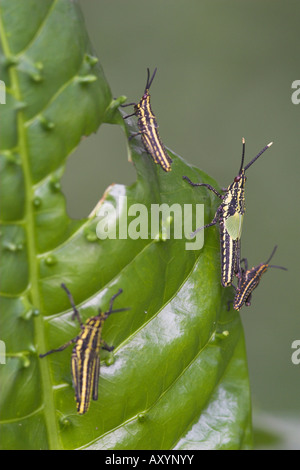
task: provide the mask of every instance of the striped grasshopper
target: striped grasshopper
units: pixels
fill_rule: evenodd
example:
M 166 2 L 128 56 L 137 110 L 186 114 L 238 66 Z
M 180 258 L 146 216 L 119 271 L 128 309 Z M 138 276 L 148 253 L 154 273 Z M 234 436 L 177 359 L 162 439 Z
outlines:
M 270 267 L 274 268 L 278 268 L 283 270 L 287 270 L 287 268 L 281 266 L 273 265 L 269 264 L 275 253 L 277 246 L 275 246 L 268 260 L 267 261 L 249 269 L 247 259 L 241 260 L 241 264 L 243 262 L 244 266 L 241 270 L 237 288 L 236 288 L 236 293 L 233 302 L 233 308 L 236 310 L 240 310 L 243 305 L 250 306 L 252 294 L 254 290 L 258 285 L 260 281 L 262 276 Z
M 146 150 L 153 159 L 155 163 L 159 164 L 165 172 L 171 171 L 171 166 L 172 160 L 169 156 L 165 147 L 161 140 L 158 131 L 158 124 L 151 108 L 149 90 L 157 70 L 156 67 L 151 78 L 149 68 L 147 70 L 147 81 L 144 93 L 139 103 L 129 103 L 121 106 L 121 107 L 134 106 L 134 112 L 124 117 L 126 119 L 134 115 L 138 117 L 137 125 L 140 131 L 131 135 L 130 139 L 138 135 L 141 135 L 143 144 Z
M 216 212 L 212 222 L 197 229 L 191 236 L 193 236 L 200 230 L 210 227 L 219 223 L 221 255 L 221 282 L 224 287 L 231 286 L 234 275 L 238 275 L 240 271 L 240 243 L 243 219 L 245 211 L 245 187 L 246 177 L 245 172 L 272 144 L 272 142 L 265 146 L 244 168 L 245 144 L 245 139 L 243 138 L 242 143 L 243 147 L 241 164 L 238 175 L 234 179 L 233 183 L 228 186 L 228 188 L 224 189 L 225 194 L 221 194 L 214 188 L 210 185 L 205 183 L 193 183 L 187 176 L 183 176 L 183 179 L 187 180 L 190 185 L 194 186 L 204 186 L 214 193 L 222 201 Z
M 40 359 L 52 353 L 62 351 L 74 342 L 75 344 L 72 352 L 71 363 L 71 370 L 78 414 L 83 414 L 88 411 L 91 399 L 98 400 L 98 389 L 100 366 L 100 360 L 99 353 L 101 348 L 112 352 L 114 347 L 108 346 L 101 337 L 103 322 L 113 313 L 125 311 L 130 309 L 126 308 L 113 310 L 113 305 L 115 298 L 123 292 L 121 288 L 110 300 L 110 306 L 108 312 L 102 312 L 100 308 L 97 316 L 89 318 L 84 325 L 76 307 L 72 295 L 64 283 L 60 285 L 66 292 L 70 301 L 73 311 L 73 319 L 77 319 L 80 325 L 81 333 L 59 348 L 51 350 L 44 354 L 39 355 Z

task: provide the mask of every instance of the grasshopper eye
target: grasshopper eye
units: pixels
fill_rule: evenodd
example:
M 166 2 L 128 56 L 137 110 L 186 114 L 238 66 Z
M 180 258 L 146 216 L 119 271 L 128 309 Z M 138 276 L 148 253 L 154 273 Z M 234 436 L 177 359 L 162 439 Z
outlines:
M 234 182 L 238 182 L 241 178 L 241 175 L 239 175 L 234 178 Z

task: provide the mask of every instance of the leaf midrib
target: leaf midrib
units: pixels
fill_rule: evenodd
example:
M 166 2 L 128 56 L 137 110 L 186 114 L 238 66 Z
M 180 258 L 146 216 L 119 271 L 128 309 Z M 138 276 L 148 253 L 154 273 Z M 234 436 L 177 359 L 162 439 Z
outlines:
M 29 286 L 31 293 L 32 303 L 36 309 L 40 310 L 40 299 L 38 285 L 38 276 L 37 249 L 35 243 L 36 239 L 33 208 L 32 202 L 34 193 L 33 188 L 33 184 L 31 179 L 30 168 L 25 127 L 26 122 L 23 111 L 19 110 L 17 114 L 17 124 L 18 146 L 24 175 L 25 189 L 25 213 L 23 227 L 26 234 L 29 275 Z M 41 383 L 44 405 L 44 413 L 50 449 L 59 449 L 61 446 L 58 436 L 54 399 L 52 392 L 50 370 L 48 361 L 44 361 L 43 365 L 39 362 L 41 377 Z M 35 339 L 35 343 L 44 349 L 46 345 L 43 316 L 38 314 L 34 319 Z M 11 82 L 11 91 L 15 98 L 21 103 L 22 99 L 16 67 L 12 66 L 9 70 L 9 74 Z M 12 56 L 2 20 L 1 7 L 0 8 L 0 37 L 2 42 L 4 57 L 8 57 Z

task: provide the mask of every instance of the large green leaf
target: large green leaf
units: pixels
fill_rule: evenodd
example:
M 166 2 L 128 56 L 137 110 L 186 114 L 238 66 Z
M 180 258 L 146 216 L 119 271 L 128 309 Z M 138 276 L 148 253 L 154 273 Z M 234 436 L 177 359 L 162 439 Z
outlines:
M 102 71 L 93 56 L 78 7 L 70 0 L 1 0 L 2 76 L 7 87 L 7 105 L 1 105 L 2 232 L 1 239 L 1 337 L 6 346 L 6 364 L 0 365 L 1 381 L 1 448 L 6 449 L 68 449 L 81 448 L 104 449 L 245 449 L 251 447 L 251 418 L 248 376 L 242 326 L 237 312 L 227 311 L 227 302 L 233 291 L 221 288 L 218 233 L 215 227 L 206 231 L 204 248 L 200 250 L 186 250 L 187 239 L 171 236 L 175 218 L 163 219 L 155 237 L 99 239 L 96 234 L 97 225 L 102 220 L 96 211 L 84 220 L 74 221 L 67 216 L 59 183 L 67 157 L 83 136 L 95 131 L 103 121 L 121 125 L 127 134 L 135 129 L 134 119 L 125 127 Z M 127 219 L 126 228 L 137 222 L 135 217 L 127 217 L 126 205 L 143 204 L 150 211 L 154 204 L 181 204 L 193 204 L 205 204 L 205 222 L 213 218 L 217 202 L 204 188 L 192 189 L 181 176 L 217 185 L 212 179 L 170 151 L 173 162 L 171 173 L 165 173 L 144 151 L 140 139 L 131 140 L 130 155 L 137 172 L 137 180 L 132 186 L 110 185 L 97 208 L 102 209 L 118 208 L 117 227 Z M 79 333 L 79 326 L 73 319 L 67 296 L 60 286 L 63 281 L 69 287 L 84 320 L 96 313 L 98 308 L 107 309 L 110 297 L 121 287 L 124 293 L 116 300 L 116 308 L 131 307 L 129 311 L 112 315 L 103 326 L 103 339 L 116 347 L 113 353 L 102 352 L 98 402 L 91 402 L 90 410 L 83 416 L 77 415 L 70 369 L 71 348 L 40 360 L 38 354 L 62 345 Z M 171 238 L 165 237 L 170 227 Z

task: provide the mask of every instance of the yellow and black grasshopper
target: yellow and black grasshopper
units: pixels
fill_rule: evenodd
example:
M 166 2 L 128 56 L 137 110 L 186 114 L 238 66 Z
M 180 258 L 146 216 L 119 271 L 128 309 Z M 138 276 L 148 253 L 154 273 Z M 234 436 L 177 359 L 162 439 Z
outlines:
M 66 292 L 70 301 L 73 311 L 73 319 L 77 318 L 79 322 L 81 330 L 80 334 L 59 348 L 51 350 L 44 354 L 39 355 L 40 359 L 52 353 L 62 351 L 73 343 L 76 343 L 72 351 L 71 364 L 71 369 L 73 384 L 75 391 L 75 398 L 77 405 L 77 413 L 82 414 L 87 413 L 91 399 L 98 400 L 98 387 L 100 368 L 100 360 L 99 353 L 101 348 L 110 351 L 115 348 L 107 345 L 101 337 L 103 322 L 113 313 L 125 311 L 130 309 L 126 308 L 113 310 L 113 305 L 115 298 L 122 293 L 122 288 L 111 298 L 108 312 L 103 312 L 99 308 L 99 314 L 88 319 L 85 324 L 82 321 L 71 294 L 67 287 L 63 284 L 60 285 Z
M 233 308 L 236 310 L 240 310 L 243 305 L 250 306 L 252 294 L 254 290 L 258 285 L 261 279 L 262 275 L 266 272 L 269 267 L 276 268 L 287 270 L 287 268 L 281 266 L 273 265 L 269 264 L 278 246 L 275 246 L 268 260 L 267 261 L 249 269 L 247 259 L 240 260 L 244 263 L 244 268 L 241 269 L 238 285 L 236 289 L 236 293 L 233 302 Z
M 147 72 L 147 81 L 144 93 L 139 103 L 129 103 L 121 106 L 123 107 L 134 106 L 134 112 L 124 117 L 126 119 L 132 116 L 137 116 L 138 118 L 137 124 L 140 131 L 131 135 L 130 139 L 140 134 L 141 136 L 143 144 L 146 150 L 157 164 L 161 166 L 163 170 L 167 172 L 171 171 L 171 166 L 172 160 L 169 156 L 166 149 L 161 140 L 158 131 L 158 124 L 151 108 L 149 90 L 157 70 L 156 67 L 150 80 L 150 72 L 148 67 Z
M 205 183 L 194 183 L 186 176 L 182 176 L 186 181 L 193 186 L 203 186 L 209 189 L 218 197 L 223 201 L 218 208 L 213 219 L 210 223 L 199 228 L 191 235 L 193 236 L 199 231 L 219 223 L 220 233 L 221 257 L 221 282 L 224 287 L 231 286 L 234 275 L 239 273 L 240 269 L 240 241 L 242 230 L 242 224 L 245 211 L 245 198 L 244 191 L 246 179 L 245 171 L 273 144 L 271 142 L 266 146 L 243 168 L 245 151 L 245 140 L 243 139 L 243 146 L 241 166 L 238 174 L 234 179 L 233 183 L 224 190 L 225 194 L 221 195 L 217 190 L 210 185 Z

